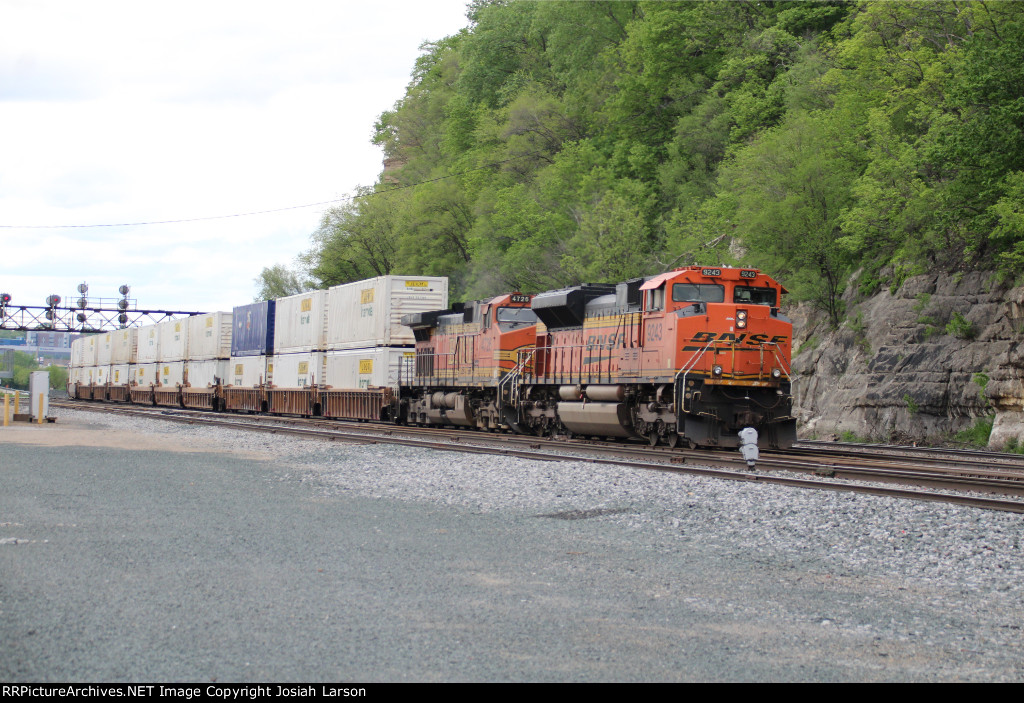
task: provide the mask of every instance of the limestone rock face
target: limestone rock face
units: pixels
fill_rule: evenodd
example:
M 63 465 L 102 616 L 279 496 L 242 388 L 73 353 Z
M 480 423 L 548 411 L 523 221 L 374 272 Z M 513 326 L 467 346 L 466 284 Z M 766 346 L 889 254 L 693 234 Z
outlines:
M 788 312 L 795 325 L 794 362 L 795 389 L 801 436 L 826 437 L 848 431 L 860 436 L 898 441 L 919 440 L 937 441 L 974 424 L 978 417 L 995 416 L 989 447 L 1002 448 L 1012 437 L 1024 442 L 1024 288 L 994 285 L 992 276 L 982 272 L 952 276 L 931 274 L 908 278 L 894 295 L 886 289 L 859 303 L 847 298 L 848 321 L 837 330 L 829 329 L 822 316 L 803 304 Z

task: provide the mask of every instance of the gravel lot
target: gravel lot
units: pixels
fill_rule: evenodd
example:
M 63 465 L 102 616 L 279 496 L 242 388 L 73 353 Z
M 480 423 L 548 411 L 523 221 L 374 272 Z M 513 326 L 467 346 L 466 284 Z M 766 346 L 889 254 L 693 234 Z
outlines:
M 779 680 L 1018 681 L 1024 679 L 1024 520 L 1021 516 L 934 504 L 632 471 L 580 462 L 537 462 L 377 445 L 353 445 L 60 410 L 57 426 L 0 430 L 0 475 L 9 487 L 0 498 L 0 671 L 3 680 L 496 680 Z

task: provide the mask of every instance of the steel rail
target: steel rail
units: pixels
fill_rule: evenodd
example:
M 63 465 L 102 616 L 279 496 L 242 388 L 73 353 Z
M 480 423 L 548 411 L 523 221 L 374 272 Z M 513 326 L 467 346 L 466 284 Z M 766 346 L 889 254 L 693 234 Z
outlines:
M 792 459 L 768 462 L 774 468 L 805 471 L 817 475 L 814 479 L 798 478 L 683 464 L 697 452 L 686 452 L 684 456 L 663 454 L 662 461 L 639 461 L 635 458 L 612 458 L 574 454 L 595 449 L 609 450 L 590 444 L 568 444 L 556 454 L 548 447 L 541 449 L 540 445 L 548 441 L 520 436 L 520 441 L 531 442 L 531 449 L 514 449 L 506 437 L 487 434 L 473 434 L 469 443 L 462 440 L 466 433 L 445 436 L 443 441 L 408 436 L 407 428 L 328 422 L 312 427 L 301 427 L 303 418 L 287 418 L 256 416 L 246 419 L 227 419 L 207 412 L 119 405 L 95 405 L 74 403 L 60 406 L 102 412 L 139 415 L 188 424 L 206 424 L 233 429 L 285 434 L 361 444 L 386 443 L 435 450 L 496 454 L 545 461 L 578 461 L 775 485 L 859 493 L 918 500 L 944 502 L 986 509 L 1024 513 L 1024 502 L 974 496 L 830 481 L 825 479 L 837 477 L 847 479 L 905 483 L 910 479 L 936 485 L 936 478 L 920 472 L 916 477 L 905 473 L 900 476 L 882 474 L 877 470 L 815 465 L 797 467 Z M 975 481 L 960 482 L 943 477 L 945 489 L 1003 492 Z M 702 463 L 745 466 L 742 457 L 701 452 Z M 638 456 L 651 451 L 621 445 L 610 450 Z M 491 442 L 492 446 L 482 445 L 480 441 Z

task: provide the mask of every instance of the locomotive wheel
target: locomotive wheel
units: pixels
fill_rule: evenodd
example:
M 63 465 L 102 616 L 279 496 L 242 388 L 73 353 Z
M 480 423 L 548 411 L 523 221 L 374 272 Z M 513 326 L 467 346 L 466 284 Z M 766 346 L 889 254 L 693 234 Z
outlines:
M 653 447 L 657 445 L 659 441 L 660 437 L 656 431 L 651 431 L 648 436 L 649 446 Z
M 667 436 L 667 443 L 670 448 L 674 449 L 678 446 L 680 442 L 680 438 L 678 434 L 674 432 Z

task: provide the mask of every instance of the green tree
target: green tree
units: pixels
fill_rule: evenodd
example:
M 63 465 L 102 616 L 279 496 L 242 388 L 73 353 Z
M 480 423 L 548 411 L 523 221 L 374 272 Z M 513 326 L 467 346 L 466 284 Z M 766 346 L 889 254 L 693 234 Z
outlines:
M 310 289 L 310 285 L 299 272 L 293 270 L 283 265 L 278 264 L 271 267 L 265 267 L 260 274 L 254 281 L 258 287 L 256 301 L 270 300 L 300 293 Z
M 791 116 L 780 126 L 764 133 L 757 142 L 738 154 L 736 160 L 723 171 L 723 187 L 736 196 L 735 224 L 743 240 L 750 248 L 747 258 L 758 265 L 780 275 L 797 297 L 811 300 L 825 312 L 834 326 L 839 324 L 842 314 L 841 298 L 850 259 L 836 243 L 842 238 L 841 213 L 850 203 L 849 182 L 858 175 L 861 165 L 851 154 L 842 132 L 821 115 L 798 113 Z

